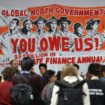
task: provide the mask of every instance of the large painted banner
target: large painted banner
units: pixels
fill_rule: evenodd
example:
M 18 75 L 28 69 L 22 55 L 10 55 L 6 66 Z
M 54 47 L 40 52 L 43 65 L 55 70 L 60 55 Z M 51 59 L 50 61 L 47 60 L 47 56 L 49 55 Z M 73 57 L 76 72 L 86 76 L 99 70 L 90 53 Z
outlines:
M 24 10 L 20 9 L 11 9 L 0 8 L 0 66 L 7 66 L 11 59 L 16 59 L 20 61 L 22 58 L 27 56 L 32 57 L 35 61 L 36 69 L 41 62 L 48 64 L 49 69 L 55 69 L 56 71 L 61 69 L 61 67 L 65 64 L 77 63 L 81 65 L 92 63 L 92 62 L 103 63 L 105 62 L 105 7 L 91 7 L 89 8 L 71 7 L 59 5 L 54 4 L 54 5 L 43 6 L 37 7 L 30 7 Z

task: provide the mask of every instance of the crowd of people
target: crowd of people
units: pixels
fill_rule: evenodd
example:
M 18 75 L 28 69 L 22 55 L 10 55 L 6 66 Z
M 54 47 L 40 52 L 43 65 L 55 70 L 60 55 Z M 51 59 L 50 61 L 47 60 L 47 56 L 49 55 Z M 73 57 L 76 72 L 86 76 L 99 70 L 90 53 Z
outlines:
M 18 101 L 18 95 L 14 101 L 14 97 L 16 96 L 15 90 L 16 91 L 16 86 L 20 84 L 25 84 L 29 85 L 32 89 L 32 92 L 31 97 L 32 101 L 31 104 L 27 102 L 25 105 L 71 105 L 70 103 L 72 99 L 72 104 L 73 105 L 105 105 L 105 65 L 102 65 L 98 63 L 91 63 L 88 68 L 88 70 L 86 76 L 80 75 L 79 72 L 79 65 L 77 64 L 65 64 L 62 69 L 62 70 L 57 72 L 57 75 L 55 71 L 51 69 L 47 69 L 47 65 L 44 63 L 39 64 L 40 75 L 39 75 L 35 72 L 33 68 L 34 64 L 34 60 L 29 57 L 26 57 L 22 59 L 20 63 L 21 68 L 21 72 L 19 69 L 18 71 L 18 63 L 16 60 L 12 60 L 10 63 L 10 67 L 7 67 L 2 70 L 2 77 L 0 85 L 0 105 L 23 105 L 25 104 L 18 104 L 22 102 L 16 101 L 17 98 Z M 80 95 L 76 98 L 75 102 L 73 95 L 75 95 L 77 94 Z M 24 93 L 24 98 L 28 98 L 25 96 L 28 91 L 28 90 L 22 93 Z M 73 97 L 69 98 L 67 97 L 71 95 L 68 93 L 72 93 L 71 96 Z M 73 91 L 70 91 L 71 87 L 74 88 Z M 61 91 L 65 93 L 66 94 L 61 93 Z M 19 92 L 19 88 L 17 88 L 17 89 Z M 64 92 L 68 91 L 67 93 Z M 24 100 L 21 101 L 24 102 Z M 81 88 L 78 87 L 80 86 Z M 75 93 L 72 92 L 74 91 Z M 68 94 L 67 96 L 65 95 Z M 61 86 L 62 84 L 62 88 Z M 15 92 L 15 96 L 14 94 Z M 64 97 L 64 101 L 63 99 Z

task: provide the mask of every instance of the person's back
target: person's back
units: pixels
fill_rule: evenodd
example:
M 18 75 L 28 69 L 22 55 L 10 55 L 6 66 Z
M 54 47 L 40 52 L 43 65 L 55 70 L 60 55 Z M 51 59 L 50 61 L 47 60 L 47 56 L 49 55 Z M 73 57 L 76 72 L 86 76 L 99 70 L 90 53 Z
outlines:
M 101 65 L 97 63 L 93 63 L 89 65 L 88 71 L 88 75 L 89 79 L 88 77 L 89 80 L 87 81 L 89 89 L 90 99 L 91 105 L 105 105 L 105 84 L 100 80 L 99 79 L 100 74 L 101 70 Z
M 101 72 L 100 79 L 104 84 L 105 82 L 105 65 L 101 65 Z
M 33 105 L 37 105 L 37 103 L 40 103 L 41 99 L 40 95 L 42 90 L 43 86 L 40 79 L 40 76 L 31 74 L 32 73 L 21 73 L 19 74 L 18 74 L 13 77 L 13 81 L 12 81 L 14 86 L 18 85 L 19 84 L 24 84 L 22 85 L 27 84 L 29 86 L 31 86 L 32 90 L 31 88 L 32 92 L 33 98 L 33 103 L 32 101 Z
M 11 101 L 10 97 L 11 97 L 10 89 L 13 87 L 12 82 L 6 81 L 2 83 L 0 83 L 0 105 L 11 105 Z
M 43 89 L 42 93 L 42 97 L 41 95 L 43 101 L 47 104 L 45 105 L 50 105 L 52 93 L 53 87 L 55 83 L 56 79 L 55 72 L 52 70 L 47 70 L 45 74 L 46 80 L 46 84 Z
M 34 64 L 34 60 L 28 57 L 24 58 L 23 58 L 21 62 L 21 66 L 22 70 L 20 73 L 20 74 L 15 75 L 12 79 L 13 85 L 16 85 L 22 83 L 24 84 L 25 83 L 31 86 L 33 91 L 34 100 L 33 104 L 36 105 L 38 104 L 36 103 L 40 102 L 39 103 L 38 105 L 42 105 L 40 104 L 41 100 L 40 99 L 37 101 L 36 102 L 36 97 L 37 99 L 39 94 L 39 99 L 40 97 L 40 96 L 43 86 L 41 81 L 40 76 L 36 75 L 38 74 L 33 74 L 32 75 L 31 70 Z M 22 78 L 18 78 L 20 77 L 17 75 L 22 75 Z M 37 93 L 37 97 L 36 94 L 36 90 L 38 94 Z
M 80 85 L 78 87 L 80 86 L 80 88 L 76 89 L 73 89 L 71 90 L 71 89 L 72 85 L 74 88 L 73 84 L 77 82 L 78 80 L 79 82 L 78 77 L 78 76 L 77 72 L 76 67 L 75 67 L 71 65 L 68 64 L 64 66 L 62 71 L 61 74 L 61 80 L 65 82 L 62 83 L 62 81 L 58 86 L 58 83 L 54 85 L 53 92 L 52 91 L 51 105 L 90 105 L 89 92 L 88 88 L 87 83 L 84 83 Z M 72 101 L 71 99 L 70 101 L 71 97 L 68 97 L 70 96 L 74 96 L 74 97 L 71 98 L 74 98 Z M 70 85 L 71 86 L 69 89 L 68 85 Z M 80 93 L 79 97 L 78 95 L 77 97 L 78 93 Z M 75 93 L 75 97 L 74 95 L 72 95 Z M 80 91 L 77 90 L 80 89 Z M 76 99 L 75 102 L 74 99 L 75 99 Z M 82 81 L 80 82 L 82 83 Z M 72 90 L 73 90 L 74 90 L 73 92 Z M 72 94 L 72 92 L 74 93 Z M 80 103 L 77 103 L 78 102 Z
M 11 81 L 12 77 L 16 72 L 15 73 L 15 68 L 9 67 L 5 68 L 2 72 L 3 77 L 4 81 L 1 83 L 0 84 L 0 105 L 12 105 L 11 96 L 11 92 L 10 91 L 13 86 L 12 82 Z
M 90 94 L 90 97 L 91 105 L 105 105 L 105 84 L 101 81 L 97 79 L 95 79 L 87 81 Z

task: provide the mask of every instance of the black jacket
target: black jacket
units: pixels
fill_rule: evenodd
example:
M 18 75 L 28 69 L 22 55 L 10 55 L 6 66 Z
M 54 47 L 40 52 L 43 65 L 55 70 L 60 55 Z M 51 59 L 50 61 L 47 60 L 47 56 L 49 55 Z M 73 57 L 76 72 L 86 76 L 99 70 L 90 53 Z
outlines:
M 102 81 L 98 80 L 90 80 L 88 81 L 87 81 L 89 89 L 90 99 L 91 105 L 105 105 L 105 85 Z

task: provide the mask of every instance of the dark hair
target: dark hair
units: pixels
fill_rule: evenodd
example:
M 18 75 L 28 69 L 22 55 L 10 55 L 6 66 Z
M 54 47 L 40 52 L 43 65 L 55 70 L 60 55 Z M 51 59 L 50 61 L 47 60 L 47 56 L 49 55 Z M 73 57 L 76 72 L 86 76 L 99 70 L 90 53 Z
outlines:
M 51 24 L 52 22 L 49 23 L 49 28 L 48 32 L 53 32 L 53 30 L 51 28 Z M 57 21 L 57 27 L 59 25 Z M 57 28 L 56 29 L 57 31 Z
M 74 34 L 78 36 L 79 34 L 77 29 L 80 27 L 81 27 L 83 26 L 79 23 L 75 23 L 77 24 L 74 24 Z
M 89 65 L 88 72 L 88 73 L 92 74 L 96 76 L 100 76 L 101 72 L 101 65 L 98 63 L 92 63 Z
M 28 30 L 26 28 L 26 23 L 27 21 L 31 21 L 32 25 L 33 24 L 32 20 L 26 19 L 23 23 L 23 28 L 21 30 L 22 33 L 27 34 Z
M 55 74 L 55 71 L 53 70 L 48 70 L 44 73 L 43 77 L 45 84 L 44 82 L 45 85 L 49 82 L 51 77 Z
M 0 76 L 0 83 L 2 80 L 2 76 Z
M 105 65 L 101 65 L 101 72 L 105 72 Z
M 12 66 L 13 62 L 17 59 L 14 59 L 10 61 L 10 65 Z
M 17 27 L 19 24 L 19 20 L 15 18 L 11 20 L 16 21 Z
M 20 62 L 22 70 L 25 71 L 29 71 L 34 65 L 34 60 L 32 58 L 28 57 L 24 57 L 21 61 L 21 64 Z
M 93 26 L 95 22 L 96 22 L 98 21 L 94 21 L 93 24 L 92 22 L 88 28 L 88 30 L 92 30 L 93 29 L 92 26 Z
M 12 65 L 14 60 L 11 60 L 10 63 L 10 65 Z
M 57 80 L 60 80 L 61 78 L 61 71 L 58 71 L 56 77 L 57 75 Z
M 11 80 L 13 76 L 13 75 L 17 73 L 18 70 L 19 72 L 19 70 L 13 67 L 6 67 L 2 72 L 2 73 L 4 80 L 11 81 Z
M 79 65 L 77 64 L 73 64 L 73 67 L 74 65 L 77 69 L 78 71 L 79 69 Z
M 42 63 L 39 65 L 39 70 L 40 68 L 40 67 L 44 67 L 46 71 L 47 69 L 47 65 L 44 63 Z

